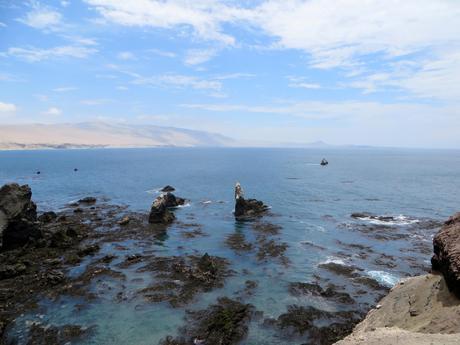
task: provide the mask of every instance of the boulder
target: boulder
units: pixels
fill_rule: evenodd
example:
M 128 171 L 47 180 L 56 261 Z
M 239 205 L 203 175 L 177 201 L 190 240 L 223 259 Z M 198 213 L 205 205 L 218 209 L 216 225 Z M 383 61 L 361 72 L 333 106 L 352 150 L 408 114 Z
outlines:
M 41 238 L 41 233 L 37 221 L 37 214 L 35 202 L 31 201 L 32 192 L 28 185 L 19 186 L 16 182 L 11 184 L 7 184 L 0 188 L 0 247 L 2 250 L 20 247 L 24 245 L 31 240 Z
M 161 189 L 161 192 L 171 192 L 175 191 L 175 188 L 169 185 L 167 185 Z
M 172 222 L 175 218 L 174 214 L 169 210 L 168 201 L 165 197 L 165 195 L 161 195 L 155 199 L 151 207 L 149 218 L 149 223 L 156 224 L 167 224 Z
M 235 209 L 234 214 L 236 218 L 248 218 L 260 215 L 266 212 L 270 208 L 261 201 L 254 199 L 246 199 L 242 197 L 236 198 Z
M 90 197 L 85 197 L 79 200 L 78 203 L 83 204 L 92 204 L 96 203 L 97 199 L 94 197 L 88 196 Z
M 459 212 L 447 220 L 444 225 L 436 235 L 433 240 L 434 254 L 431 260 L 433 270 L 441 272 L 445 278 L 448 288 L 460 298 L 460 212 Z
M 163 198 L 165 203 L 166 207 L 170 208 L 175 207 L 177 207 L 185 204 L 185 199 L 178 197 L 177 197 L 173 194 L 168 192 L 168 193 L 162 195 L 161 198 Z
M 52 221 L 57 218 L 57 214 L 55 212 L 51 211 L 47 212 L 45 212 L 38 217 L 38 220 L 43 223 L 48 223 Z

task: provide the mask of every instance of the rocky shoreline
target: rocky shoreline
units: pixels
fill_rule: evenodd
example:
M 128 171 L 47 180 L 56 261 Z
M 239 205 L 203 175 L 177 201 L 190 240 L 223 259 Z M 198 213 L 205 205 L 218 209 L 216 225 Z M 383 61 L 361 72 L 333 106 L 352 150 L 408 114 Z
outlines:
M 432 273 L 402 280 L 391 289 L 390 293 L 379 302 L 376 309 L 371 310 L 362 322 L 357 325 L 351 335 L 336 343 L 336 345 L 390 345 L 394 344 L 417 345 L 425 345 L 436 344 L 451 345 L 460 344 L 460 212 L 445 221 L 444 225 L 434 238 L 434 254 L 432 258 Z
M 258 280 L 247 279 L 241 289 L 232 296 L 222 296 L 202 310 L 189 310 L 188 306 L 202 294 L 222 288 L 231 277 L 240 274 L 250 276 L 248 272 L 236 272 L 228 259 L 197 250 L 192 254 L 165 256 L 154 249 L 154 244 L 166 236 L 172 223 L 181 229 L 184 240 L 206 236 L 199 224 L 179 222 L 175 216 L 176 209 L 188 201 L 173 194 L 175 188 L 166 186 L 154 201 L 149 213 L 132 212 L 126 207 L 109 204 L 106 200 L 87 197 L 68 205 L 61 211 L 38 214 L 29 187 L 11 184 L 0 188 L 0 236 L 2 240 L 0 248 L 0 344 L 16 344 L 15 336 L 12 332 L 16 318 L 20 315 L 37 309 L 39 300 L 55 301 L 64 296 L 77 297 L 87 303 L 98 300 L 102 295 L 117 304 L 140 298 L 147 303 L 167 303 L 172 309 L 185 309 L 184 326 L 174 335 L 165 337 L 160 343 L 164 345 L 209 344 L 238 344 L 247 336 L 249 325 L 254 323 L 286 340 L 301 340 L 307 344 L 330 345 L 351 333 L 355 325 L 363 318 L 370 306 L 359 302 L 359 295 L 372 291 L 378 296 L 386 294 L 387 288 L 361 272 L 359 267 L 346 266 L 336 262 L 324 262 L 319 267 L 324 273 L 339 276 L 354 286 L 362 286 L 361 290 L 350 292 L 347 287 L 332 284 L 328 278 L 318 277 L 312 282 L 289 282 L 286 295 L 301 299 L 319 299 L 338 305 L 340 310 L 328 311 L 317 307 L 293 304 L 288 306 L 286 311 L 273 319 L 244 300 L 258 289 Z M 224 245 L 236 253 L 253 253 L 256 262 L 272 261 L 282 267 L 289 267 L 290 259 L 285 255 L 288 245 L 280 240 L 281 226 L 270 222 L 270 207 L 255 199 L 244 199 L 242 195 L 235 200 L 235 221 L 249 224 L 253 234 L 233 233 L 226 238 Z M 96 328 L 77 324 L 55 326 L 33 322 L 28 328 L 25 344 L 62 344 L 91 338 Z M 151 281 L 135 291 L 127 291 L 128 272 L 149 276 Z M 132 254 L 121 243 L 135 240 L 147 249 Z M 441 260 L 443 267 L 449 267 L 443 258 L 450 257 L 448 249 L 442 249 L 433 260 Z M 364 257 L 373 253 L 370 248 L 346 245 Z M 365 217 L 387 223 L 393 219 L 380 219 L 368 214 L 363 213 L 351 215 L 356 218 Z M 391 232 L 384 225 L 374 230 L 379 236 L 390 236 Z M 440 233 L 457 222 L 455 217 Z M 381 257 L 382 264 L 387 264 L 391 258 Z M 364 227 L 358 230 L 366 233 L 370 230 Z M 448 248 L 439 241 L 438 248 Z M 387 298 L 400 288 L 395 287 Z M 354 331 L 362 333 L 360 325 Z M 382 306 L 377 312 L 388 310 Z M 441 240 L 447 236 L 436 236 Z M 106 247 L 115 248 L 107 252 Z

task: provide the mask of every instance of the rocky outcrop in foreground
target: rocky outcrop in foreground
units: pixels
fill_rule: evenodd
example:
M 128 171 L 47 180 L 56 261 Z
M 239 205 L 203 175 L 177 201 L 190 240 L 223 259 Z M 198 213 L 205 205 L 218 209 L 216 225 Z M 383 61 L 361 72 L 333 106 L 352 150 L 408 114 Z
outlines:
M 444 280 L 441 275 L 428 274 L 411 278 L 397 284 L 386 297 L 382 299 L 376 309 L 370 311 L 364 320 L 358 324 L 351 335 L 336 343 L 336 345 L 355 345 L 359 344 L 376 345 L 391 345 L 395 344 L 414 345 L 442 344 L 446 345 L 460 344 L 460 301 L 454 294 L 450 293 Z
M 0 188 L 0 250 L 13 249 L 24 245 L 31 240 L 35 240 L 41 237 L 41 232 L 38 226 L 37 217 L 36 204 L 31 200 L 32 192 L 28 185 L 19 186 L 16 182 L 11 184 L 7 184 Z
M 149 216 L 149 223 L 154 224 L 168 224 L 175 220 L 175 215 L 171 212 L 171 208 L 177 207 L 185 204 L 185 199 L 177 197 L 173 194 L 168 192 L 157 197 L 152 204 Z
M 433 269 L 442 273 L 446 279 L 447 285 L 452 292 L 455 293 L 460 299 L 460 213 L 457 213 L 448 220 L 442 228 L 436 235 L 433 240 L 434 254 L 431 260 Z

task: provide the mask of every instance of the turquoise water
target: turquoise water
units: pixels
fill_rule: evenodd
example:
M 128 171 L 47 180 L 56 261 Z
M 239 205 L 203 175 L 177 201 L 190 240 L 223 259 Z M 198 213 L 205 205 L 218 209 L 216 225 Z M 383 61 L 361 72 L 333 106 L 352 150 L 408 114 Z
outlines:
M 245 296 L 245 302 L 254 304 L 267 317 L 278 317 L 291 304 L 312 305 L 329 311 L 344 308 L 321 298 L 295 297 L 288 294 L 287 283 L 296 281 L 313 282 L 315 274 L 322 275 L 353 293 L 353 289 L 344 277 L 329 276 L 318 268 L 318 264 L 331 261 L 359 267 L 363 273 L 389 286 L 402 277 L 421 273 L 429 267 L 430 253 L 410 250 L 416 244 L 423 243 L 429 247 L 435 229 L 428 230 L 416 225 L 428 219 L 443 220 L 459 209 L 460 182 L 460 151 L 357 149 L 353 150 L 281 149 L 113 149 L 107 150 L 75 150 L 0 152 L 0 184 L 8 182 L 28 183 L 40 211 L 60 209 L 70 202 L 89 195 L 109 198 L 111 203 L 128 205 L 133 210 L 147 212 L 158 189 L 167 184 L 177 187 L 175 194 L 189 199 L 191 203 L 175 212 L 179 221 L 199 223 L 209 236 L 185 239 L 181 236 L 179 226 L 172 224 L 165 239 L 156 242 L 133 240 L 123 244 L 127 249 L 126 254 L 154 250 L 156 255 L 174 255 L 206 252 L 228 258 L 237 274 L 227 280 L 224 288 L 201 294 L 188 308 L 204 308 L 221 296 L 233 296 L 244 287 L 244 281 L 251 279 L 260 282 L 253 296 Z M 74 306 L 82 302 L 66 296 L 56 302 L 42 300 L 40 310 L 33 314 L 20 317 L 12 333 L 23 344 L 25 325 L 34 320 L 47 324 L 61 325 L 71 323 L 95 327 L 94 335 L 82 343 L 89 344 L 157 344 L 160 339 L 169 334 L 174 335 L 183 322 L 184 309 L 173 309 L 166 304 L 148 304 L 133 295 L 135 291 L 147 285 L 153 279 L 149 274 L 136 272 L 134 267 L 122 270 L 129 279 L 122 283 L 109 279 L 93 282 L 92 287 L 99 299 L 76 313 Z M 289 244 L 286 254 L 291 262 L 287 268 L 275 260 L 259 263 L 252 252 L 239 254 L 225 246 L 225 237 L 235 232 L 242 232 L 250 241 L 254 236 L 249 224 L 235 222 L 233 215 L 233 188 L 236 181 L 240 181 L 247 196 L 259 199 L 271 206 L 274 216 L 265 219 L 284 228 L 276 240 Z M 363 211 L 398 217 L 392 226 L 397 233 L 410 233 L 410 238 L 382 240 L 356 230 L 356 224 L 368 225 L 376 221 L 358 221 L 351 218 L 350 213 Z M 250 324 L 250 334 L 243 344 L 287 344 L 276 332 L 260 326 L 260 322 L 255 321 Z M 346 244 L 359 244 L 372 248 L 373 252 L 366 259 Z M 374 259 L 381 254 L 392 256 L 392 268 L 376 264 Z M 375 303 L 375 294 L 371 292 L 356 299 L 361 305 Z M 132 297 L 116 304 L 112 298 L 120 291 Z M 114 242 L 103 247 L 100 256 L 116 251 Z M 318 164 L 325 156 L 330 166 L 322 167 Z M 111 264 L 114 268 L 124 257 L 120 257 Z M 72 274 L 80 274 L 78 267 Z M 242 274 L 244 268 L 251 273 Z

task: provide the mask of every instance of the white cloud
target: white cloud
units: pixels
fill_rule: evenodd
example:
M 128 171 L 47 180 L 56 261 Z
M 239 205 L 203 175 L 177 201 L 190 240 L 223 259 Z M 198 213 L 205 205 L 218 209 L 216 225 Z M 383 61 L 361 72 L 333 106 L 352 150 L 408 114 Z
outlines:
M 9 103 L 0 102 L 0 113 L 12 113 L 16 112 L 17 108 L 15 104 Z
M 190 88 L 200 90 L 209 90 L 220 91 L 222 87 L 222 83 L 216 80 L 200 79 L 196 77 L 183 75 L 173 74 L 168 74 L 164 75 L 149 77 L 143 77 L 139 76 L 133 80 L 132 84 L 145 85 L 150 85 L 170 87 L 177 88 Z
M 109 99 L 101 98 L 99 99 L 89 99 L 81 100 L 80 103 L 84 105 L 91 106 L 95 106 L 105 104 L 111 102 L 111 100 Z
M 420 97 L 438 98 L 457 97 L 456 93 L 452 95 L 452 83 L 457 73 L 458 64 L 452 63 L 452 51 L 460 51 L 460 31 L 458 23 L 460 16 L 460 2 L 449 0 L 365 0 L 308 0 L 263 0 L 250 3 L 246 2 L 207 0 L 190 1 L 180 0 L 134 0 L 127 2 L 112 0 L 84 0 L 97 10 L 106 21 L 122 25 L 174 29 L 179 34 L 190 29 L 199 38 L 236 46 L 236 41 L 227 27 L 237 24 L 239 28 L 250 28 L 248 32 L 264 33 L 271 40 L 270 49 L 295 49 L 307 54 L 309 66 L 322 69 L 341 68 L 346 69 L 346 77 L 353 78 L 370 71 L 377 76 L 365 76 L 363 80 L 355 80 L 354 87 L 364 87 L 367 92 L 373 92 L 381 82 L 373 79 L 390 68 L 391 64 L 404 57 L 409 57 L 420 64 L 419 69 L 411 69 L 402 79 L 393 73 L 388 74 L 388 83 L 398 80 L 400 89 L 408 90 Z M 184 62 L 191 65 L 203 63 L 213 56 L 213 51 L 190 51 Z M 315 82 L 292 83 L 292 87 L 317 88 Z M 437 71 L 427 71 L 433 65 Z
M 59 46 L 47 49 L 30 46 L 25 48 L 21 47 L 11 47 L 5 52 L 1 55 L 14 56 L 25 60 L 29 62 L 38 62 L 44 60 L 55 58 L 71 57 L 72 58 L 85 58 L 97 52 L 97 49 L 81 45 L 68 45 L 64 46 Z
M 186 56 L 184 62 L 188 65 L 196 65 L 204 63 L 216 56 L 217 52 L 215 49 L 194 49 L 187 51 Z
M 73 91 L 77 90 L 77 88 L 75 87 L 69 86 L 65 86 L 63 87 L 58 87 L 53 89 L 54 92 L 58 92 L 61 93 Z
M 149 49 L 148 51 L 154 54 L 159 56 L 171 58 L 174 58 L 178 55 L 173 52 L 167 51 L 166 51 L 158 49 Z
M 124 51 L 117 54 L 117 58 L 121 60 L 134 60 L 135 58 L 134 54 L 133 53 L 128 51 Z
M 60 3 L 62 7 L 68 7 L 70 5 L 70 1 L 62 0 Z
M 0 27 L 7 27 L 7 25 L 5 23 L 1 22 L 0 23 Z
M 89 4 L 95 7 L 98 12 L 107 20 L 119 24 L 127 26 L 146 26 L 169 29 L 174 28 L 192 28 L 192 32 L 200 39 L 218 41 L 227 45 L 233 45 L 236 41 L 231 35 L 224 33 L 221 27 L 222 23 L 238 20 L 242 15 L 243 9 L 229 6 L 221 2 L 213 0 L 201 0 L 192 2 L 180 0 L 167 1 L 151 0 L 133 0 L 126 2 L 115 0 L 84 0 Z
M 55 117 L 60 116 L 62 114 L 62 110 L 56 107 L 50 107 L 50 108 L 42 113 L 43 115 Z
M 19 21 L 31 27 L 38 29 L 52 30 L 56 30 L 61 24 L 62 17 L 60 13 L 52 9 L 42 6 L 37 3 L 33 3 L 33 9 L 25 15 L 25 17 L 19 19 Z

